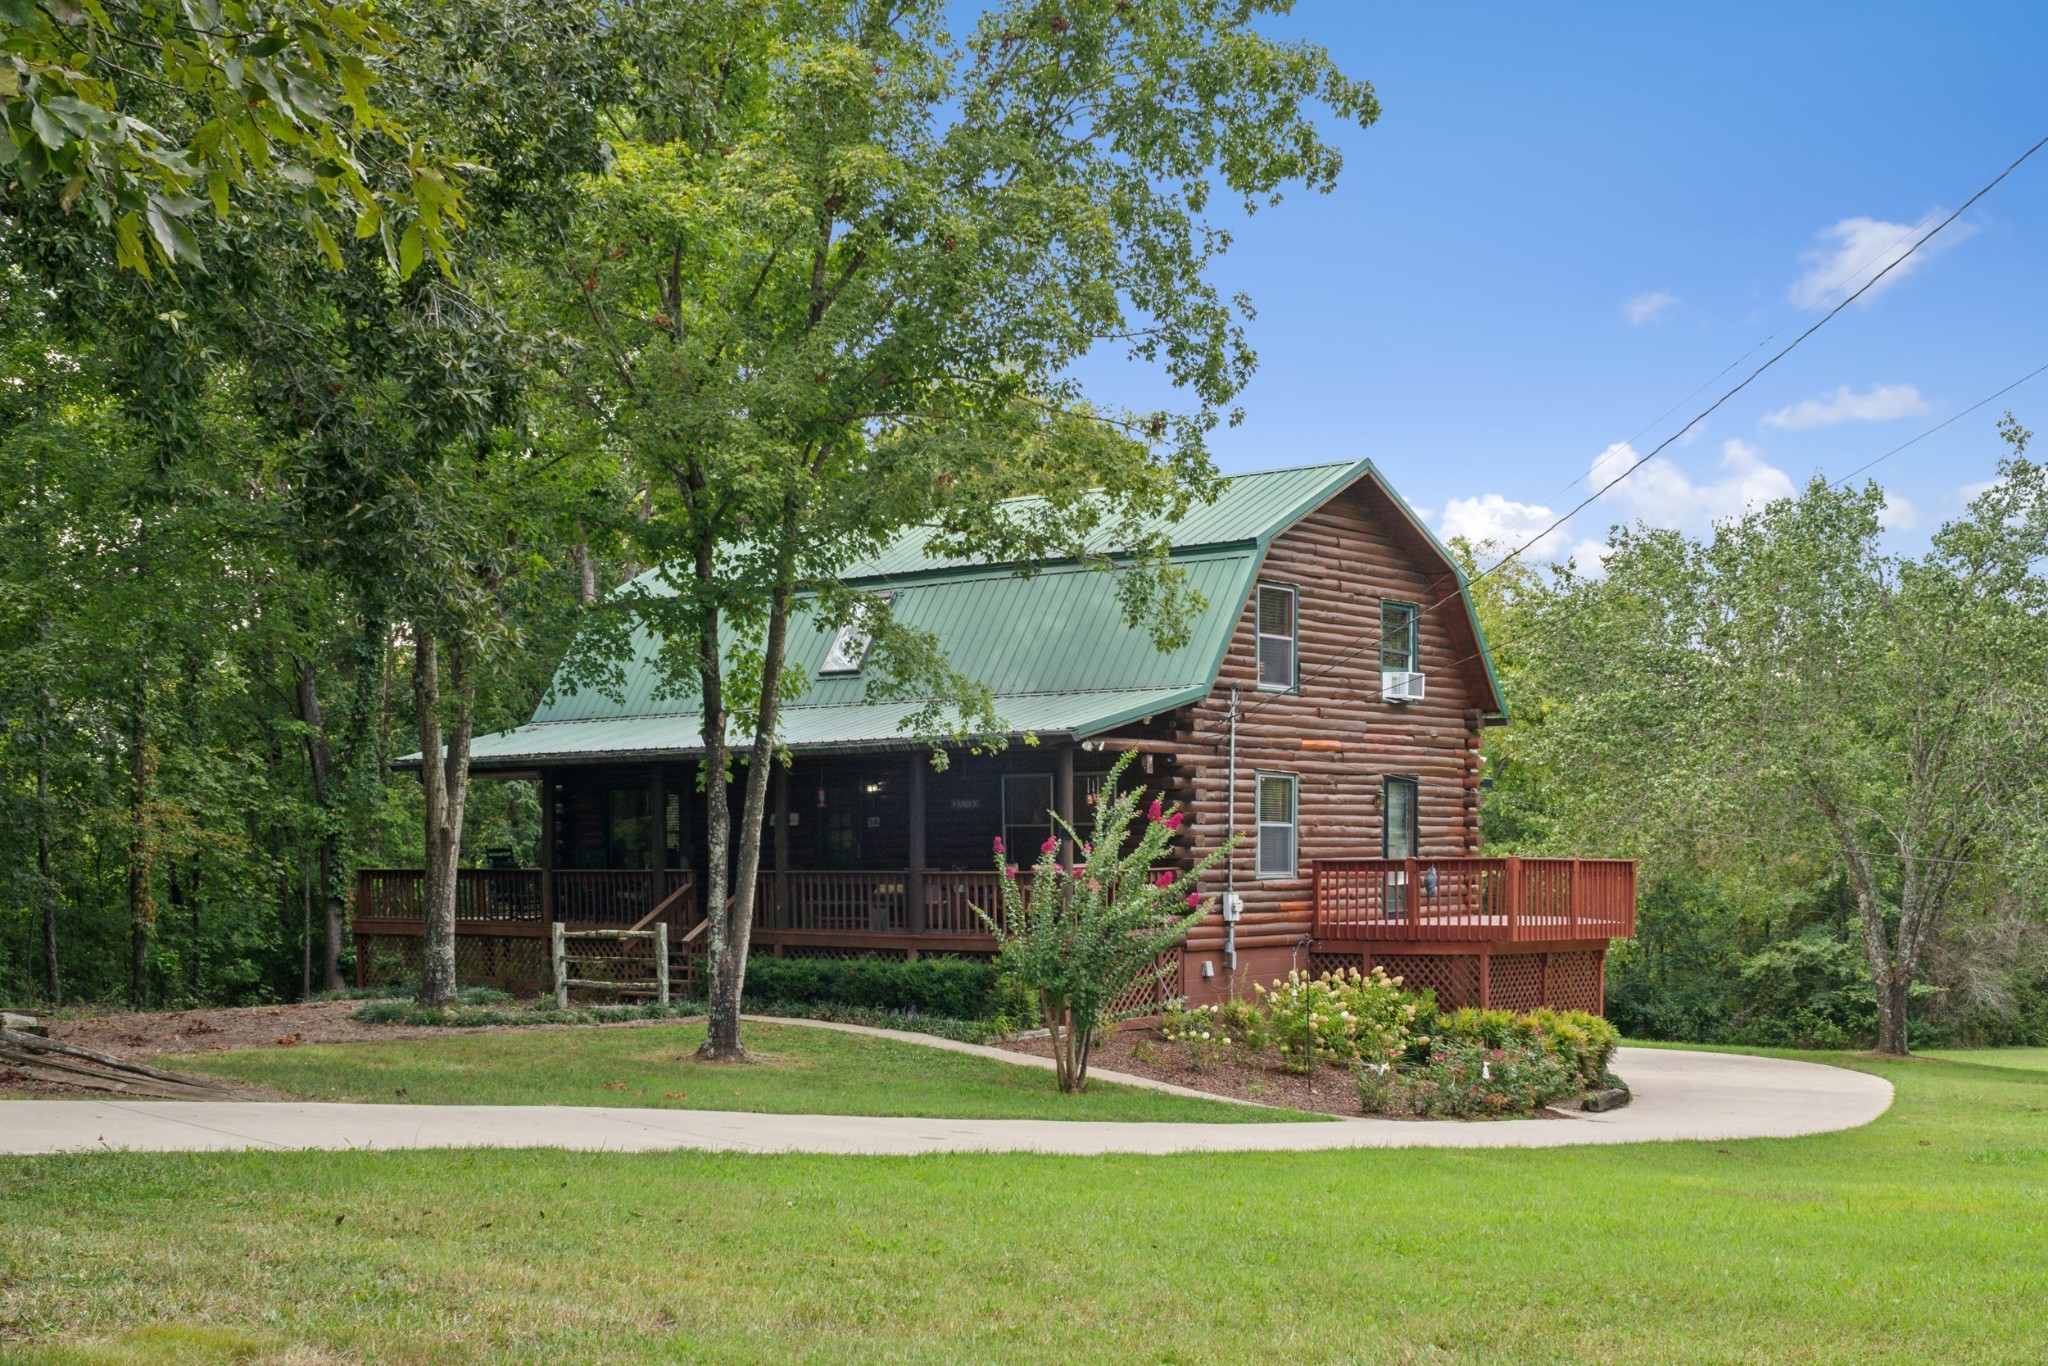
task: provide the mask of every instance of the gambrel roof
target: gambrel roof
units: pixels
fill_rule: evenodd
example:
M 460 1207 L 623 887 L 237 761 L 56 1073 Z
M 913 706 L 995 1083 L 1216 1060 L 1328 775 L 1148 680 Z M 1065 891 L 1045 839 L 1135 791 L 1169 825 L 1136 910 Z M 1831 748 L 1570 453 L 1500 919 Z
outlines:
M 1182 647 L 1163 652 L 1123 621 L 1114 569 L 1070 561 L 1047 564 L 1028 577 L 1012 566 L 934 558 L 925 552 L 926 531 L 913 529 L 847 575 L 849 585 L 870 592 L 892 591 L 895 619 L 936 638 L 957 671 L 990 687 L 1010 734 L 1080 740 L 1198 700 L 1210 692 L 1272 539 L 1343 491 L 1364 480 L 1397 540 L 1461 596 L 1457 630 L 1483 665 L 1485 710 L 1502 709 L 1478 624 L 1464 599 L 1464 578 L 1448 553 L 1367 460 L 1237 475 L 1223 482 L 1217 497 L 1169 526 L 1173 558 L 1205 601 Z M 652 638 L 637 632 L 620 699 L 571 690 L 561 678 L 528 725 L 475 739 L 472 762 L 481 770 L 543 763 L 689 756 L 701 752 L 695 699 L 663 694 Z M 919 743 L 901 728 L 918 702 L 870 702 L 860 674 L 819 675 L 833 632 L 806 614 L 791 623 L 788 666 L 808 679 L 803 695 L 781 709 L 783 741 L 792 749 L 817 751 L 903 748 Z

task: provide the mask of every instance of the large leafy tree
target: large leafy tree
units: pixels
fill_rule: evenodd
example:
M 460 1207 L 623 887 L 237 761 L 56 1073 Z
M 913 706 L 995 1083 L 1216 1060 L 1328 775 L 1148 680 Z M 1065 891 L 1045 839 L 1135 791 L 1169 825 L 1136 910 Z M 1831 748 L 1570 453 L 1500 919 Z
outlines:
M 1378 113 L 1371 88 L 1342 74 L 1320 48 L 1265 37 L 1255 21 L 1288 5 L 1247 0 L 1012 0 L 977 15 L 957 39 L 940 0 L 827 0 L 798 7 L 701 6 L 683 71 L 696 75 L 668 115 L 624 118 L 615 167 L 594 179 L 562 248 L 537 260 L 535 290 L 582 342 L 563 388 L 598 440 L 623 451 L 647 481 L 649 558 L 664 564 L 658 582 L 623 600 L 664 637 L 671 687 L 702 701 L 712 983 L 707 1057 L 739 1057 L 739 1008 L 779 705 L 804 682 L 786 673 L 786 636 L 800 603 L 870 635 L 869 689 L 928 698 L 920 723 L 934 732 L 990 730 L 995 720 L 974 680 L 955 677 L 930 643 L 897 628 L 883 599 L 857 599 L 838 579 L 850 563 L 906 527 L 928 527 L 931 550 L 1030 563 L 1056 553 L 1125 551 L 1121 587 L 1128 615 L 1172 641 L 1189 606 L 1159 526 L 1208 488 L 1207 432 L 1226 418 L 1255 361 L 1242 327 L 1248 305 L 1217 287 L 1212 268 L 1228 242 L 1211 202 L 1261 207 L 1292 185 L 1327 190 L 1342 164 L 1315 117 L 1366 126 Z M 1161 371 L 1180 396 L 1171 410 L 1138 413 L 1089 406 L 1073 366 L 1105 344 Z M 736 838 L 723 790 L 733 729 L 748 763 Z
M 2048 635 L 2040 627 L 2048 606 L 2048 471 L 2025 458 L 2027 434 L 2008 418 L 2001 476 L 1917 558 L 1887 553 L 1881 543 L 1882 491 L 1813 483 L 1799 496 L 1726 522 L 1703 542 L 1667 531 L 1619 531 L 1601 577 L 1568 577 L 1536 626 L 1547 710 L 1527 749 L 1554 782 L 1574 831 L 1632 832 L 1635 846 L 1726 867 L 1755 861 L 1758 849 L 1847 872 L 1884 1052 L 1908 1051 L 1907 1006 L 1936 931 L 1972 891 L 1982 866 L 2024 861 L 2040 816 L 2037 776 L 2048 755 Z
M 448 232 L 462 217 L 459 189 L 446 168 L 373 96 L 379 67 L 398 39 L 370 4 L 279 0 L 0 0 L 0 181 L 29 196 L 50 195 L 110 233 L 119 265 L 149 273 L 152 263 L 199 265 L 203 253 L 192 215 L 209 205 L 225 221 L 235 194 L 253 189 L 291 204 L 293 218 L 338 267 L 341 237 L 378 239 L 390 263 L 409 274 L 429 251 L 447 264 Z
M 462 736 L 531 706 L 529 632 L 550 643 L 575 605 L 560 528 L 603 499 L 602 450 L 566 450 L 529 425 L 524 400 L 540 342 L 509 326 L 494 290 L 498 265 L 527 235 L 560 231 L 567 179 L 603 165 L 598 94 L 634 60 L 619 4 L 448 3 L 409 16 L 407 43 L 378 67 L 379 117 L 336 105 L 332 134 L 392 151 L 401 126 L 472 155 L 473 210 L 458 271 L 412 271 L 432 242 L 352 209 L 356 232 L 306 234 L 308 212 L 334 209 L 288 173 L 319 128 L 280 128 L 262 100 L 230 100 L 221 118 L 257 117 L 281 140 L 267 174 L 259 164 L 219 213 L 182 219 L 203 254 L 170 250 L 175 272 L 123 270 L 127 248 L 48 177 L 14 176 L 0 203 L 9 295 L 37 325 L 36 346 L 91 362 L 100 446 L 117 446 L 131 507 L 96 501 L 91 526 L 65 529 L 52 545 L 110 543 L 138 564 L 135 592 L 101 594 L 112 622 L 172 643 L 219 617 L 188 616 L 174 596 L 173 528 L 218 551 L 190 582 L 240 596 L 236 660 L 272 778 L 304 770 L 306 807 L 259 843 L 313 839 L 328 985 L 341 963 L 340 905 L 350 859 L 376 838 L 388 721 L 412 711 L 433 766 L 421 829 L 435 892 L 428 994 L 452 995 L 453 870 L 464 843 Z M 181 754 L 161 745 L 166 698 L 188 696 L 182 653 L 160 665 L 152 652 L 126 648 L 90 656 L 129 666 L 110 749 L 128 770 L 132 919 L 149 926 L 161 891 L 188 900 L 189 879 L 167 888 L 155 793 Z M 141 96 L 178 115 L 160 128 L 201 137 L 216 89 L 144 82 Z M 80 455 L 39 486 L 39 502 L 74 509 L 98 465 Z M 18 395 L 45 426 L 62 405 L 53 382 Z M 285 33 L 270 33 L 259 57 L 309 61 Z M 43 147 L 76 169 L 106 149 Z M 120 193 L 178 194 L 181 186 L 158 178 Z M 166 20 L 184 43 L 195 20 L 183 9 Z M 48 82 L 22 86 L 24 100 L 58 99 Z M 61 724 L 20 732 L 24 754 Z M 109 151 L 93 164 L 113 175 L 128 163 Z M 91 46 L 92 34 L 66 31 L 61 42 Z M 120 38 L 134 13 L 109 17 Z

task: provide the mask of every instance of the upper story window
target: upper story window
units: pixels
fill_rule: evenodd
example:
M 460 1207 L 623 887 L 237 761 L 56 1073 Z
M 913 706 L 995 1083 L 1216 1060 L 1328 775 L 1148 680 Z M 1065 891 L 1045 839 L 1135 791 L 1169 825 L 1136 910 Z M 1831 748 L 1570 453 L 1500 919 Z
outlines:
M 1257 590 L 1257 639 L 1258 685 L 1261 690 L 1286 691 L 1296 687 L 1298 681 L 1297 592 L 1290 586 L 1260 584 Z
M 1420 672 L 1418 632 L 1420 609 L 1413 603 L 1390 600 L 1382 600 L 1380 666 L 1382 673 L 1397 672 Z
M 1292 877 L 1296 875 L 1298 850 L 1297 779 L 1293 774 L 1257 774 L 1257 832 L 1256 875 L 1260 877 Z
M 870 615 L 875 609 L 876 602 L 886 605 L 895 601 L 896 593 L 886 592 L 856 604 L 848 621 L 835 631 L 819 671 L 821 675 L 857 673 L 861 668 L 871 643 Z

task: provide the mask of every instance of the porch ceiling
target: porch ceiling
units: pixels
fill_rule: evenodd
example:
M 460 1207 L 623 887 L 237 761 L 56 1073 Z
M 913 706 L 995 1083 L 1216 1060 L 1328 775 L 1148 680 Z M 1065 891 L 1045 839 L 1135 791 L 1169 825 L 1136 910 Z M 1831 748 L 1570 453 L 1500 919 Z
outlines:
M 539 763 L 692 756 L 701 753 L 699 715 L 693 711 L 656 715 L 542 722 L 475 738 L 471 764 L 478 770 L 517 768 Z M 1199 699 L 1208 690 L 1205 682 L 1183 687 L 1002 695 L 995 700 L 1012 738 L 1028 734 L 1052 738 L 1083 738 Z M 782 713 L 783 742 L 793 750 L 814 752 L 910 749 L 929 743 L 903 731 L 902 725 L 922 704 L 912 702 L 790 707 Z M 735 744 L 750 738 L 735 731 Z

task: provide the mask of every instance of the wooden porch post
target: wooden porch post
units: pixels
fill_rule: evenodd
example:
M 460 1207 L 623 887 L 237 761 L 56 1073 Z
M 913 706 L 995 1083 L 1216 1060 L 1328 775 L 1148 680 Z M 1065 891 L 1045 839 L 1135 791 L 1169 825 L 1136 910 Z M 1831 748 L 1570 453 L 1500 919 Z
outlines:
M 651 846 L 648 911 L 658 906 L 666 895 L 667 848 L 666 795 L 663 769 L 659 762 L 649 765 L 649 798 L 651 810 Z
M 1507 938 L 1512 941 L 1519 937 L 1519 925 L 1523 904 L 1523 882 L 1521 858 L 1510 855 L 1505 860 L 1507 903 Z
M 354 918 L 359 921 L 368 914 L 370 907 L 370 875 L 367 870 L 358 868 L 353 906 Z M 367 988 L 368 954 L 357 951 L 354 969 L 355 985 L 358 989 Z
M 790 855 L 789 824 L 790 811 L 789 796 L 790 767 L 778 764 L 774 793 L 775 804 L 773 850 L 775 873 L 770 897 L 771 915 L 770 923 L 779 928 L 785 927 L 787 875 Z
M 912 751 L 908 767 L 908 848 L 905 887 L 908 929 L 913 933 L 923 933 L 927 927 L 927 907 L 925 891 L 926 839 L 926 759 L 921 751 Z
M 1073 789 L 1074 785 L 1074 744 L 1066 744 L 1057 751 L 1054 791 L 1055 812 L 1069 827 L 1074 823 Z M 1072 840 L 1062 832 L 1060 858 L 1071 866 L 1074 856 Z M 1037 858 L 1036 851 L 1025 851 L 1024 858 Z
M 1568 896 L 1569 937 L 1577 938 L 1582 917 L 1582 906 L 1586 885 L 1582 870 L 1582 860 L 1576 857 L 1571 860 L 1569 873 L 1570 881 Z
M 541 829 L 538 853 L 540 872 L 541 916 L 543 923 L 554 921 L 553 872 L 556 854 L 557 832 L 557 820 L 554 770 L 543 768 L 540 773 Z

